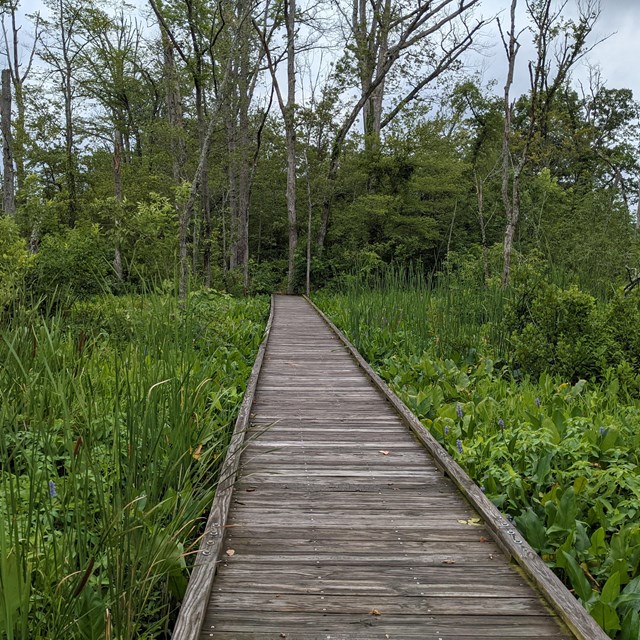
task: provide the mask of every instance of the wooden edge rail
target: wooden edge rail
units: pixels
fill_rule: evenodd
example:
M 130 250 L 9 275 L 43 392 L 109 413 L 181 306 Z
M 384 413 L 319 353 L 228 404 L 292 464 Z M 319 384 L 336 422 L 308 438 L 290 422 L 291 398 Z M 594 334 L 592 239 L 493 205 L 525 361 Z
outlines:
M 559 579 L 528 544 L 512 523 L 505 519 L 502 514 L 451 456 L 447 452 L 420 421 L 372 368 L 346 337 L 335 325 L 306 295 L 306 299 L 343 343 L 360 366 L 368 375 L 434 459 L 436 464 L 457 486 L 461 492 L 484 520 L 500 546 L 522 569 L 527 576 L 545 597 L 548 603 L 572 632 L 578 640 L 608 640 L 609 637 Z
M 220 478 L 205 529 L 200 544 L 172 637 L 173 640 L 196 640 L 200 633 L 204 620 L 212 586 L 222 550 L 225 528 L 246 431 L 249 425 L 250 414 L 273 320 L 275 305 L 272 297 L 269 318 L 265 329 L 264 336 L 256 357 L 220 474 Z

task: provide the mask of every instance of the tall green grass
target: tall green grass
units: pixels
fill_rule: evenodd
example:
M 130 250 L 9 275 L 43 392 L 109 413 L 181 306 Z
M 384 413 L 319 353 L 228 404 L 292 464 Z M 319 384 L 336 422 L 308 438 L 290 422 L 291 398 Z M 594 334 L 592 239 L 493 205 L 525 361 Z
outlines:
M 503 319 L 509 295 L 497 286 L 484 287 L 481 280 L 471 283 L 459 274 L 441 273 L 436 276 L 426 275 L 420 264 L 407 267 L 385 265 L 370 272 L 356 271 L 344 279 L 333 294 L 318 294 L 317 299 L 321 302 L 331 299 L 334 306 L 349 308 L 349 313 L 344 315 L 344 321 L 349 334 L 357 345 L 366 351 L 365 355 L 373 361 L 391 348 L 409 353 L 420 353 L 427 350 L 441 356 L 449 357 L 453 354 L 463 354 L 481 346 L 490 347 L 497 355 L 504 355 L 507 349 L 507 333 Z
M 67 317 L 22 316 L 0 330 L 0 636 L 12 640 L 169 637 L 172 616 L 186 586 L 187 566 L 216 487 L 216 477 L 262 333 L 268 307 L 267 299 L 237 301 L 222 295 L 196 294 L 184 309 L 173 298 L 156 296 L 103 299 L 77 306 Z

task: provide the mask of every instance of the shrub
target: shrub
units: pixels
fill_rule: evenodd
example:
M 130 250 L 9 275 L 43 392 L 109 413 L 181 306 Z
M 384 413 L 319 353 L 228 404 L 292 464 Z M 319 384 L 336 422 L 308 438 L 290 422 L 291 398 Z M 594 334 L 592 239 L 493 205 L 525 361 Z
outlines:
M 30 258 L 25 242 L 20 236 L 18 229 L 14 222 L 9 217 L 0 217 L 0 312 L 16 299 Z
M 285 280 L 287 271 L 287 262 L 284 260 L 274 260 L 257 263 L 250 259 L 249 265 L 250 275 L 250 293 L 255 294 L 270 294 L 282 289 L 283 281 Z
M 516 363 L 528 373 L 537 378 L 544 370 L 575 381 L 583 377 L 601 379 L 606 369 L 620 362 L 620 350 L 606 322 L 606 313 L 596 305 L 596 299 L 574 286 L 564 290 L 555 285 L 542 285 L 531 302 L 526 321 L 521 329 L 514 332 L 512 338 Z
M 44 237 L 30 271 L 30 282 L 33 293 L 38 297 L 49 298 L 55 291 L 59 299 L 72 298 L 84 298 L 110 289 L 111 264 L 110 266 L 111 252 L 109 247 L 101 237 L 98 225 L 83 225 Z
M 149 202 L 140 202 L 127 218 L 123 225 L 122 232 L 124 243 L 125 258 L 129 263 L 130 276 L 134 274 L 144 281 L 171 278 L 175 267 L 178 248 L 178 240 L 177 217 L 174 206 L 170 203 L 168 199 L 151 193 L 151 198 Z

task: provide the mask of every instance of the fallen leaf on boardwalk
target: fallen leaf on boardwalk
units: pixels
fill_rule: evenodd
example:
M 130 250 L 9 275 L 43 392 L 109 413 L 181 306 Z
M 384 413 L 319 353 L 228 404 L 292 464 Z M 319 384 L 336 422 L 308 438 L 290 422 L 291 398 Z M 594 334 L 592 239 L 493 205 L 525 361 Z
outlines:
M 229 549 L 226 551 L 226 555 L 230 557 L 236 554 L 234 549 Z
M 488 539 L 487 538 L 483 536 L 484 537 L 480 537 L 480 542 L 482 542 L 483 543 L 488 541 Z
M 389 451 L 381 450 L 378 452 L 384 455 L 388 455 L 389 453 Z
M 442 562 L 445 564 L 454 564 L 457 562 L 453 559 L 447 559 Z
M 248 487 L 246 490 L 246 492 L 252 492 L 256 491 L 257 488 L 255 487 Z
M 456 521 L 460 524 L 464 524 L 472 526 L 482 526 L 482 524 L 480 520 L 480 518 L 471 518 L 467 520 L 461 520 L 463 519 Z
M 374 616 L 380 616 L 381 614 L 382 613 L 378 610 L 374 608 L 369 613 Z

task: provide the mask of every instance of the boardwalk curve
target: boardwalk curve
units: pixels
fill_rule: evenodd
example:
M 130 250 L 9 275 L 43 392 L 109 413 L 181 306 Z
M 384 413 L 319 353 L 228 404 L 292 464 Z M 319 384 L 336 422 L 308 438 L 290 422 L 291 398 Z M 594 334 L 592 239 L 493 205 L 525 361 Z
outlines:
M 206 639 L 233 640 L 284 638 L 291 640 L 457 639 L 478 638 L 606 638 L 603 632 L 541 562 L 521 567 L 509 558 L 528 564 L 528 547 L 511 528 L 503 530 L 499 512 L 481 495 L 477 496 L 457 465 L 427 437 L 408 428 L 421 429 L 360 357 L 309 303 L 302 298 L 275 296 L 267 346 L 262 348 L 234 438 L 245 436 L 241 454 L 228 455 L 222 507 L 215 503 L 174 636 L 178 640 Z

